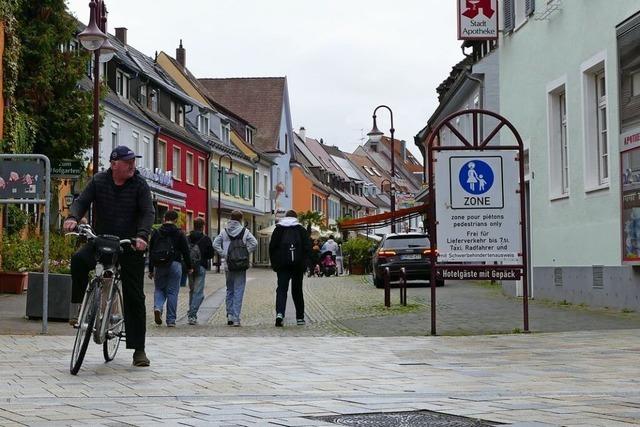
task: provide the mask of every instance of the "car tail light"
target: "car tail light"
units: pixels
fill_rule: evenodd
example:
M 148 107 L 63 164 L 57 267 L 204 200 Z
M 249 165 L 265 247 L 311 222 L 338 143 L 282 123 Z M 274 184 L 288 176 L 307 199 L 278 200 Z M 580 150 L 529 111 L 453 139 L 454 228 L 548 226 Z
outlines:
M 396 254 L 396 252 L 394 251 L 383 250 L 378 252 L 378 256 L 383 257 L 395 256 Z
M 432 253 L 432 249 L 426 249 L 423 251 L 423 255 L 430 255 Z M 435 251 L 436 256 L 437 254 L 438 256 L 438 252 L 439 253 L 437 249 Z

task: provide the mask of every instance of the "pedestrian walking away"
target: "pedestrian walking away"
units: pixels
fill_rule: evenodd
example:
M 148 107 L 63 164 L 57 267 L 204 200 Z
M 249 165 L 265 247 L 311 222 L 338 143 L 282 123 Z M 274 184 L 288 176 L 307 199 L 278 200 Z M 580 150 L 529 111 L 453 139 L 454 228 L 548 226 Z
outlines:
M 126 334 L 126 348 L 134 350 L 133 359 L 133 366 L 149 366 L 150 362 L 145 352 L 146 324 L 145 298 L 143 289 L 144 275 L 144 252 L 147 247 L 155 213 L 148 184 L 136 169 L 135 164 L 137 156 L 132 150 L 124 146 L 116 146 L 110 154 L 110 168 L 93 176 L 86 187 L 70 208 L 70 213 L 63 225 L 64 231 L 73 231 L 92 205 L 95 224 L 94 230 L 98 235 L 107 234 L 117 236 L 122 239 L 135 238 L 134 251 L 126 251 L 119 255 L 120 273 L 123 285 L 124 315 Z M 78 305 L 82 302 L 88 282 L 89 272 L 97 266 L 92 244 L 88 243 L 72 256 L 71 263 L 72 287 L 72 303 Z
M 257 247 L 257 240 L 247 228 L 242 226 L 242 212 L 235 210 L 231 214 L 231 218 L 227 223 L 223 231 L 214 239 L 213 246 L 215 250 L 220 256 L 224 260 L 223 264 L 226 277 L 226 298 L 227 324 L 230 326 L 240 326 L 240 318 L 244 292 L 246 284 L 246 271 L 250 266 L 249 254 L 255 251 Z
M 293 210 L 289 210 L 277 224 L 269 242 L 269 255 L 272 268 L 277 274 L 276 305 L 276 316 L 275 327 L 282 327 L 284 321 L 289 283 L 291 283 L 292 295 L 296 313 L 296 325 L 305 325 L 304 299 L 302 286 L 304 274 L 311 251 L 311 241 L 308 231 L 297 221 L 297 213 Z
M 162 325 L 163 308 L 166 302 L 166 327 L 175 327 L 178 297 L 182 272 L 182 261 L 188 266 L 188 274 L 193 273 L 194 269 L 190 256 L 188 243 L 185 235 L 175 224 L 179 214 L 173 210 L 168 210 L 164 216 L 164 222 L 151 236 L 149 247 L 149 277 L 154 280 L 154 320 L 157 325 Z
M 214 251 L 211 239 L 204 233 L 204 219 L 197 217 L 194 221 L 194 230 L 189 234 L 188 238 L 191 260 L 194 265 L 194 269 L 193 274 L 189 275 L 189 301 L 188 322 L 191 326 L 197 324 L 197 313 L 204 298 L 204 291 L 206 272 L 209 269 L 210 261 L 213 257 Z

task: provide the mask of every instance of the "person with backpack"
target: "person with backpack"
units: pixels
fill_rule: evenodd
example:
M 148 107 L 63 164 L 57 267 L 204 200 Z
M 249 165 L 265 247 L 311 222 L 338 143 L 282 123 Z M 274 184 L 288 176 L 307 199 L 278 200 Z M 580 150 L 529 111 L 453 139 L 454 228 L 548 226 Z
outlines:
M 188 322 L 191 326 L 197 324 L 197 313 L 204 298 L 204 290 L 206 271 L 209 266 L 209 260 L 213 258 L 214 252 L 211 239 L 203 232 L 205 223 L 204 218 L 196 218 L 194 221 L 194 230 L 189 234 L 188 239 L 191 260 L 194 265 L 194 270 L 193 274 L 189 275 L 189 301 Z
M 152 234 L 149 245 L 149 278 L 153 278 L 155 287 L 154 298 L 154 320 L 157 325 L 161 325 L 163 308 L 166 301 L 166 327 L 175 327 L 178 297 L 182 272 L 181 260 L 184 260 L 189 268 L 189 274 L 193 273 L 194 266 L 191 260 L 186 235 L 174 224 L 178 218 L 178 212 L 169 209 L 164 215 L 164 223 Z
M 255 251 L 257 247 L 257 240 L 248 229 L 241 224 L 242 218 L 242 212 L 235 210 L 231 214 L 231 220 L 227 222 L 224 230 L 214 239 L 213 246 L 215 250 L 224 260 L 224 268 L 226 276 L 226 286 L 227 290 L 226 297 L 227 325 L 232 326 L 240 326 L 240 316 L 246 282 L 246 271 L 250 266 L 250 253 Z
M 296 324 L 300 326 L 305 325 L 304 306 L 304 301 L 302 288 L 304 273 L 311 250 L 311 241 L 308 231 L 297 221 L 297 214 L 293 209 L 286 212 L 285 217 L 277 223 L 269 244 L 269 255 L 272 268 L 277 274 L 276 307 L 276 316 L 275 327 L 282 327 L 285 313 L 288 289 L 291 281 L 292 296 L 296 312 Z

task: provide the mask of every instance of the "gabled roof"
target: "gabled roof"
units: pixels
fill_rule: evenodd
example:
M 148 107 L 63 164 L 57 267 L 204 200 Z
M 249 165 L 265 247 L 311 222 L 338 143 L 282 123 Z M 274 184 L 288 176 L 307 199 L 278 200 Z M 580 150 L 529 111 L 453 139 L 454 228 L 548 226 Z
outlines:
M 306 137 L 306 145 L 312 153 L 318 160 L 322 168 L 328 172 L 332 173 L 340 178 L 345 181 L 350 181 L 350 179 L 345 173 L 337 164 L 330 154 L 323 148 L 323 144 L 316 140 L 312 138 Z
M 423 172 L 422 165 L 408 149 L 405 142 L 406 161 L 403 160 L 402 153 L 402 145 L 400 141 L 396 140 L 394 144 L 395 157 L 394 162 L 396 167 L 401 164 L 406 170 L 412 173 L 417 172 Z M 383 135 L 381 142 L 388 147 L 389 151 L 391 146 L 391 139 Z
M 222 104 L 248 120 L 257 127 L 257 132 L 254 138 L 254 143 L 261 151 L 278 151 L 278 141 L 282 115 L 283 104 L 285 97 L 286 77 L 266 77 L 264 78 L 207 78 L 199 80 L 216 103 Z

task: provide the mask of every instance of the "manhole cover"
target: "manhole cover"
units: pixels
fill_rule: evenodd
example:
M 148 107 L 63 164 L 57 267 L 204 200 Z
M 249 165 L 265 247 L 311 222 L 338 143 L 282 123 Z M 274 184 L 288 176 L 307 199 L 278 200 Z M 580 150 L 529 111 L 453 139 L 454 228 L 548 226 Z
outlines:
M 422 426 L 445 427 L 487 427 L 501 425 L 501 423 L 492 422 L 437 412 L 422 410 L 421 411 L 393 412 L 354 414 L 310 417 L 306 418 L 348 426 L 371 426 L 375 427 L 398 426 Z

